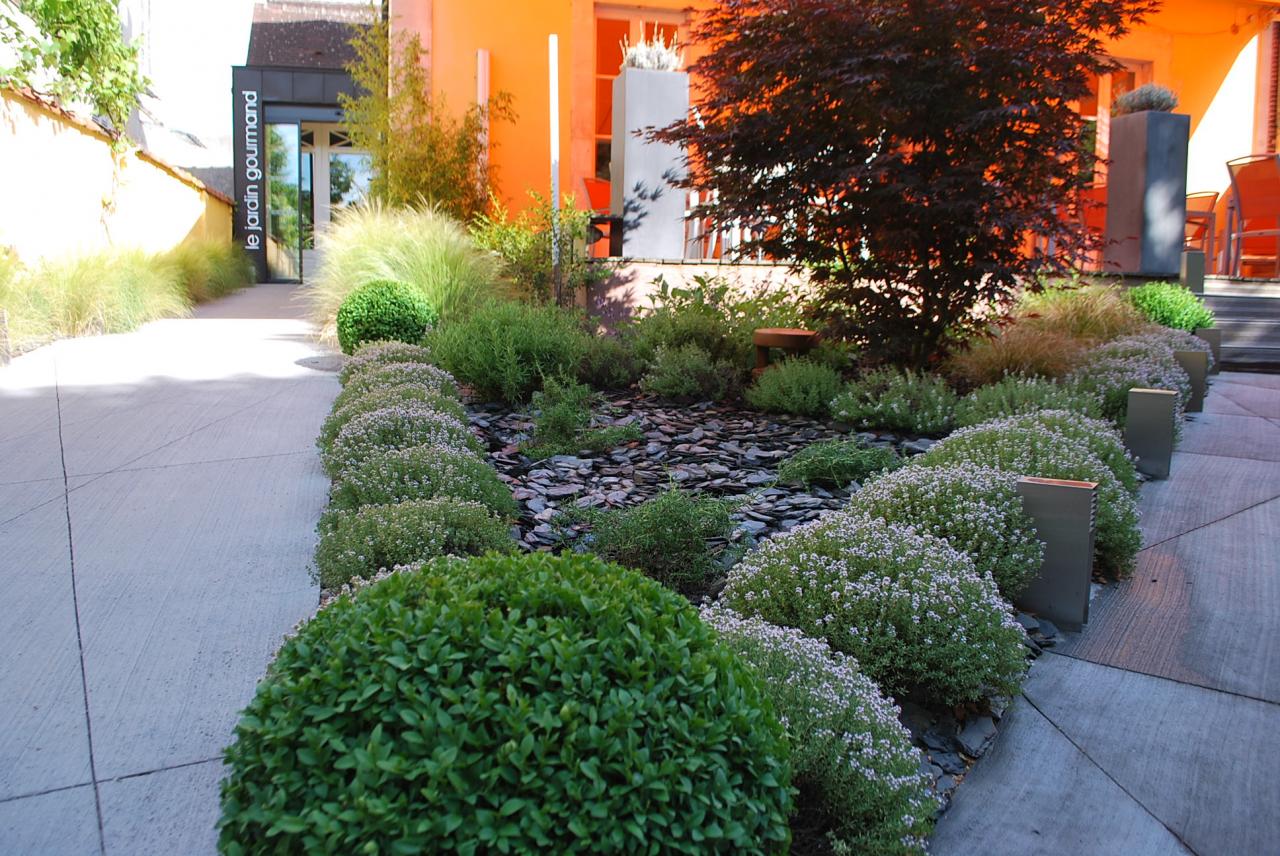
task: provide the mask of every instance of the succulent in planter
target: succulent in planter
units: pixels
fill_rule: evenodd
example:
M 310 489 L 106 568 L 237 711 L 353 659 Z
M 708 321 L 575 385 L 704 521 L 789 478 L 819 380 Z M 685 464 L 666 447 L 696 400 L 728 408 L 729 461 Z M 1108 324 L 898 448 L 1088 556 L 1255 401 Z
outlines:
M 1172 90 L 1156 84 L 1145 84 L 1116 98 L 1112 106 L 1112 116 L 1119 116 L 1147 111 L 1164 112 L 1171 112 L 1178 106 L 1178 98 Z

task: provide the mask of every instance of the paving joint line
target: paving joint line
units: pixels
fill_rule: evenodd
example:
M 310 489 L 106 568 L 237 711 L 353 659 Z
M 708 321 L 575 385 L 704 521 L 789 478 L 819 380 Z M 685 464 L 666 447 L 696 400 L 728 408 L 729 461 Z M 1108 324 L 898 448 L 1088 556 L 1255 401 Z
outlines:
M 1023 691 L 1022 696 L 1034 710 L 1073 746 L 1081 755 L 1149 816 L 1164 828 L 1193 856 L 1202 856 L 1193 848 L 1175 831 L 1123 785 L 1095 759 L 1061 727 L 1039 707 L 1033 699 Z
M 1276 707 L 1280 707 L 1280 701 L 1260 697 L 1238 691 L 1199 684 L 1192 681 L 1175 678 L 1165 675 L 1157 674 L 1106 662 L 1102 662 L 1069 652 L 1049 649 L 1044 652 L 1057 656 L 1092 665 L 1172 683 L 1181 686 L 1193 688 Z
M 100 790 L 98 786 L 93 740 L 92 721 L 90 709 L 81 619 L 79 607 L 75 556 L 65 449 L 62 430 L 60 389 L 55 354 L 54 361 L 54 388 L 58 422 L 58 436 L 60 459 L 63 477 L 63 496 L 66 525 L 73 612 L 81 680 L 87 743 L 97 825 L 99 852 L 105 856 L 105 837 Z
M 1280 500 L 1280 494 L 1264 499 L 1217 519 L 1209 521 L 1177 534 L 1169 536 L 1139 550 L 1139 554 L 1163 545 L 1200 530 L 1220 523 L 1239 515 L 1275 501 Z
M 102 781 L 106 783 L 114 783 L 148 776 L 160 773 L 188 768 L 221 761 L 223 760 L 221 755 L 208 758 L 160 767 L 154 769 L 120 775 Z
M 56 787 L 33 792 L 19 794 L 12 796 L 0 798 L 0 805 L 17 801 L 49 795 L 92 786 L 94 782 L 90 781 L 75 784 Z
M 75 474 L 73 478 L 91 478 L 96 479 L 111 475 L 175 468 L 268 459 L 314 453 L 314 449 L 302 449 L 283 452 L 183 462 L 134 467 L 123 466 L 114 470 L 90 472 Z
M 1178 448 L 1176 452 L 1181 455 L 1188 455 L 1202 457 L 1222 458 L 1224 459 L 1257 463 L 1263 463 L 1280 464 L 1280 459 L 1254 458 L 1235 455 L 1230 455 L 1214 452 L 1197 451 Z

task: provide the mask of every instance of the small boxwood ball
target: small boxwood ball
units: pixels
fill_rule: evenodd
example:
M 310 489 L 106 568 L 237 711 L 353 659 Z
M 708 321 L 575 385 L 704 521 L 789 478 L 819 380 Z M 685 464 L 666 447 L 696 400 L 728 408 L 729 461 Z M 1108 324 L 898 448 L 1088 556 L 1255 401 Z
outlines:
M 336 315 L 336 325 L 339 344 L 344 353 L 351 354 L 364 342 L 379 341 L 419 342 L 438 319 L 438 313 L 422 295 L 406 284 L 388 280 L 377 280 L 362 285 L 351 292 L 342 302 Z
M 792 802 L 788 743 L 754 672 L 723 645 L 688 602 L 639 574 L 585 555 L 490 556 L 439 560 L 394 574 L 324 608 L 285 643 L 237 727 L 222 788 L 220 846 L 224 854 L 343 853 L 691 853 L 785 853 Z

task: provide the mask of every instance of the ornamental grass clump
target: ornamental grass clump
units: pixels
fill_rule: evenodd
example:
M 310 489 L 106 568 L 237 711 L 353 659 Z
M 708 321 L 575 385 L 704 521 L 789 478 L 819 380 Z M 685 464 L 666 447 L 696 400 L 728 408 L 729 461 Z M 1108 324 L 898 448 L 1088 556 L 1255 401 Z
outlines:
M 493 468 L 470 451 L 429 444 L 375 454 L 345 470 L 333 484 L 330 491 L 330 508 L 351 511 L 369 505 L 387 505 L 413 500 L 447 497 L 459 500 L 480 503 L 496 515 L 508 520 L 516 517 L 517 509 L 510 488 L 501 481 Z
M 805 447 L 783 461 L 778 470 L 778 481 L 784 483 L 816 484 L 839 487 L 861 481 L 878 472 L 894 469 L 902 465 L 902 460 L 891 447 L 868 446 L 857 440 L 829 440 L 815 443 Z
M 370 578 L 379 572 L 445 555 L 477 555 L 491 550 L 511 551 L 514 547 L 509 523 L 493 515 L 484 505 L 452 497 L 438 497 L 430 499 L 410 500 L 393 505 L 365 506 L 354 511 L 332 509 L 323 515 L 317 527 L 320 535 L 314 558 L 321 586 L 332 590 L 357 578 Z
M 1129 303 L 1120 289 L 1105 284 L 1079 287 L 1068 286 L 1049 288 L 1040 292 L 1024 294 L 1016 310 L 1017 324 L 1033 330 L 1062 334 L 1082 342 L 1102 342 L 1139 331 L 1147 322 L 1140 312 Z
M 1061 378 L 1077 366 L 1083 354 L 1084 346 L 1078 339 L 1066 333 L 1043 329 L 1026 323 L 1013 323 L 988 336 L 971 340 L 965 349 L 952 354 L 947 364 L 948 374 L 965 386 L 994 384 L 1011 375 L 1046 378 Z
M 1126 576 L 1132 571 L 1141 540 L 1138 524 L 1138 511 L 1134 498 L 1106 464 L 1090 451 L 1088 447 L 1043 425 L 1025 426 L 1005 419 L 969 428 L 960 429 L 913 460 L 913 465 L 930 467 L 968 464 L 998 469 L 1017 475 L 1093 482 L 1097 483 L 1096 562 L 1102 569 L 1119 576 Z
M 423 445 L 435 445 L 477 455 L 482 451 L 478 440 L 464 422 L 421 404 L 401 404 L 388 407 L 354 417 L 338 432 L 328 450 L 322 452 L 321 457 L 326 473 L 336 480 L 345 471 L 360 464 L 379 453 Z
M 469 560 L 442 559 L 391 576 L 325 607 L 286 641 L 241 719 L 225 756 L 228 774 L 221 787 L 220 849 L 225 853 L 522 853 L 577 854 L 617 852 L 773 854 L 786 852 L 792 801 L 788 742 L 755 676 L 680 597 L 638 574 L 585 555 L 486 556 Z
M 951 467 L 905 467 L 867 483 L 852 499 L 850 509 L 942 538 L 971 558 L 978 571 L 993 578 L 1005 600 L 1012 600 L 1024 591 L 1041 567 L 1043 546 L 1016 490 L 1016 476 L 997 470 L 966 464 Z
M 869 371 L 849 384 L 831 403 L 832 414 L 836 418 L 862 428 L 884 429 L 921 435 L 943 435 L 952 427 L 957 397 L 944 380 L 934 375 L 888 369 Z
M 599 512 L 588 516 L 592 524 L 592 551 L 607 559 L 641 571 L 664 585 L 686 594 L 699 593 L 719 573 L 724 546 L 732 532 L 731 504 L 722 499 L 702 496 L 672 488 L 633 507 Z
M 403 363 L 431 364 L 431 358 L 429 350 L 419 345 L 395 341 L 376 341 L 362 344 L 352 356 L 347 359 L 339 373 L 339 381 L 345 386 L 356 375 L 367 371 Z
M 1071 411 L 1087 417 L 1098 417 L 1101 412 L 1101 404 L 1092 394 L 1073 385 L 1060 384 L 1043 378 L 1014 376 L 1008 376 L 995 383 L 980 387 L 961 398 L 956 407 L 955 423 L 959 427 L 967 427 L 993 419 L 1045 410 L 1060 410 Z
M 785 360 L 765 370 L 745 392 L 745 398 L 752 407 L 769 412 L 819 417 L 829 415 L 832 401 L 841 391 L 841 377 L 836 370 L 826 365 L 802 358 L 794 358 Z
M 1127 291 L 1128 301 L 1148 320 L 1158 325 L 1193 333 L 1196 329 L 1212 327 L 1215 320 L 1214 314 L 1199 296 L 1180 284 L 1163 282 L 1151 282 Z
M 920 691 L 932 704 L 951 705 L 974 701 L 991 692 L 1016 693 L 1025 665 L 1020 631 L 992 579 L 978 572 L 970 558 L 942 539 L 860 513 L 833 512 L 765 542 L 730 571 L 722 597 L 723 603 L 741 614 L 803 631 L 856 658 L 863 671 L 891 695 Z
M 1000 420 L 996 424 L 1033 429 L 1042 428 L 1081 444 L 1106 465 L 1120 483 L 1132 494 L 1136 495 L 1140 485 L 1133 457 L 1124 444 L 1122 437 L 1112 424 L 1101 419 L 1089 418 L 1075 412 L 1064 410 L 1044 410 Z
M 372 392 L 379 391 L 398 386 L 408 385 L 420 388 L 426 391 L 449 397 L 457 397 L 459 393 L 457 382 L 451 374 L 433 365 L 422 363 L 397 363 L 378 367 L 372 366 L 349 377 L 342 390 L 335 399 L 332 406 L 335 411 Z
M 714 607 L 703 610 L 702 619 L 717 631 L 721 640 L 757 673 L 791 743 L 793 782 L 798 792 L 793 823 L 793 852 L 811 852 L 824 844 L 833 852 L 884 856 L 924 853 L 937 801 L 931 792 L 932 778 L 921 771 L 921 754 L 912 743 L 910 733 L 898 722 L 899 709 L 859 669 L 855 660 L 796 630 L 774 626 L 756 618 L 742 618 L 730 610 Z M 802 829 L 814 840 L 801 841 Z
M 343 427 L 356 417 L 385 408 L 403 405 L 429 409 L 462 422 L 466 421 L 466 410 L 455 397 L 433 391 L 429 388 L 411 385 L 400 385 L 371 391 L 360 397 L 348 401 L 341 407 L 333 409 L 322 425 L 316 444 L 322 450 L 328 449 Z

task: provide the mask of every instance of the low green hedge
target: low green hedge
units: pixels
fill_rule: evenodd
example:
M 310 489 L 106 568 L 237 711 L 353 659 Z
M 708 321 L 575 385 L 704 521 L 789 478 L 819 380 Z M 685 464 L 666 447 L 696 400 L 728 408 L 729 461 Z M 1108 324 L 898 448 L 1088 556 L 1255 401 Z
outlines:
M 868 372 L 848 384 L 843 392 L 831 402 L 833 417 L 861 428 L 880 429 L 923 435 L 944 435 L 953 425 L 957 396 L 943 379 L 934 375 L 881 369 Z

